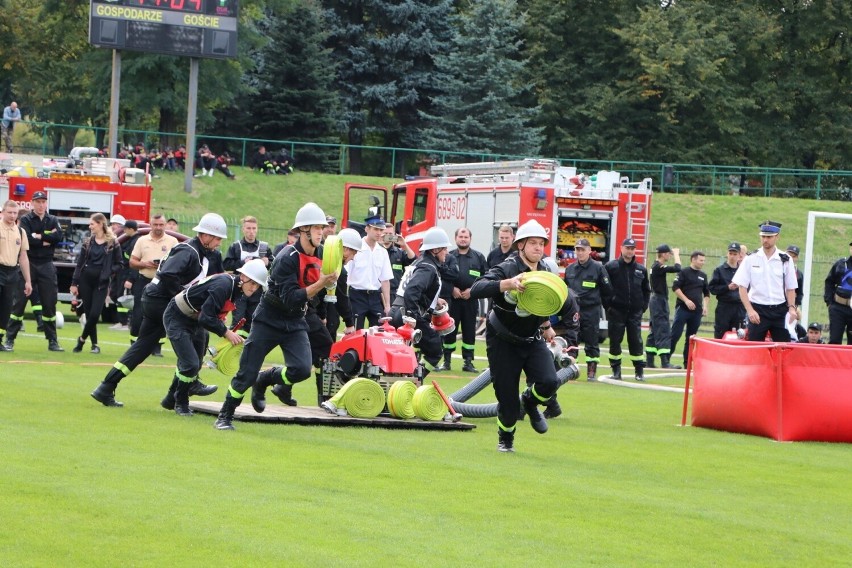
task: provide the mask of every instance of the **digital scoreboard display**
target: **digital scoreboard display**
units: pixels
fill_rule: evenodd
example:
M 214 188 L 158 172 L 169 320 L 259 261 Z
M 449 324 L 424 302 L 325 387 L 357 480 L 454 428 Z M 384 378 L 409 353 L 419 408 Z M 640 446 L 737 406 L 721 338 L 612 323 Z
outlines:
M 236 57 L 238 0 L 90 0 L 89 43 L 99 47 L 183 56 L 226 59 Z

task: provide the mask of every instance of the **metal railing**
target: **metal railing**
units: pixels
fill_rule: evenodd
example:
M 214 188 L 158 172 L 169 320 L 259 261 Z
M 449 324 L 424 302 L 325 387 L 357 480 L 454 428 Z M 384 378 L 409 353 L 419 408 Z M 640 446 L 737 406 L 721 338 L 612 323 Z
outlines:
M 810 170 L 806 169 L 604 160 L 590 160 L 574 158 L 555 158 L 564 166 L 576 167 L 579 172 L 594 173 L 600 170 L 614 170 L 632 179 L 654 178 L 656 192 L 805 198 L 852 201 L 852 170 Z M 198 134 L 197 145 L 206 144 L 216 153 L 229 152 L 236 165 L 247 166 L 258 146 L 266 145 L 271 153 L 286 148 L 298 169 L 344 174 L 352 174 L 351 159 L 353 149 L 360 150 L 360 175 L 400 178 L 413 175 L 428 175 L 428 167 L 433 164 L 522 159 L 529 156 L 461 153 L 430 149 L 409 149 L 389 147 L 245 138 Z M 71 146 L 95 146 L 106 138 L 106 128 L 100 127 L 22 121 L 15 131 L 16 151 L 51 156 L 66 156 L 71 149 L 64 140 L 73 139 Z M 185 139 L 182 133 L 119 129 L 122 146 L 133 146 L 141 142 L 146 148 L 176 147 Z

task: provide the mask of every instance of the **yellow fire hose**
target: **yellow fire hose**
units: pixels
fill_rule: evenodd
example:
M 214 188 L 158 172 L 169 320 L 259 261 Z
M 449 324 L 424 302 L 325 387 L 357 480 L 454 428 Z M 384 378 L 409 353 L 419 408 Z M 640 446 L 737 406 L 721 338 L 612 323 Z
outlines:
M 385 394 L 383 388 L 377 382 L 364 378 L 357 378 L 349 381 L 328 401 L 336 409 L 345 410 L 348 415 L 358 418 L 374 418 L 380 414 L 385 406 Z
M 387 406 L 392 417 L 403 419 L 411 419 L 416 416 L 413 405 L 413 401 L 416 390 L 415 384 L 411 381 L 396 381 L 391 386 L 388 393 Z
M 212 354 L 211 360 L 216 370 L 226 376 L 233 377 L 239 369 L 239 362 L 243 347 L 243 343 L 236 345 L 232 345 L 229 340 L 224 339 L 216 346 L 207 350 Z M 249 334 L 241 330 L 236 332 L 244 338 Z
M 325 238 L 323 249 L 323 260 L 320 272 L 324 275 L 330 274 L 335 272 L 340 273 L 342 269 L 343 251 L 342 239 L 335 235 L 330 235 Z M 326 302 L 336 302 L 336 286 L 327 289 Z
M 526 274 L 523 279 L 524 292 L 517 293 L 518 307 L 534 315 L 548 317 L 558 313 L 568 297 L 568 288 L 564 281 L 556 275 L 547 271 L 533 271 Z
M 415 415 L 419 418 L 429 421 L 435 421 L 442 420 L 447 413 L 447 408 L 442 398 L 433 385 L 424 385 L 417 388 L 413 398 L 413 407 Z

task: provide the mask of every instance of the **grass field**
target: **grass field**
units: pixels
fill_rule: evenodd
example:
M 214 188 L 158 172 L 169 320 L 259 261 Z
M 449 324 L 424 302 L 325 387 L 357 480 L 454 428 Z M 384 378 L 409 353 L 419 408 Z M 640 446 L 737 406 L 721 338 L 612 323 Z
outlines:
M 185 420 L 158 407 L 176 362 L 168 348 L 163 359 L 152 358 L 121 383 L 117 393 L 125 408 L 104 408 L 88 396 L 127 345 L 127 334 L 100 328 L 102 355 L 70 353 L 78 325 L 71 317 L 60 334 L 67 353 L 48 353 L 45 341 L 29 333 L 18 338 L 14 353 L 0 353 L 0 383 L 3 387 L 0 547 L 0 566 L 488 566 L 849 566 L 852 552 L 851 446 L 842 444 L 778 443 L 761 438 L 680 426 L 681 394 L 572 381 L 559 392 L 564 413 L 543 437 L 519 423 L 515 454 L 496 453 L 496 419 L 480 419 L 472 432 L 433 432 L 237 423 L 236 433 L 213 430 L 213 417 L 198 415 Z M 806 210 L 817 205 L 852 214 L 852 203 L 656 195 L 651 238 L 687 250 L 736 238 L 756 246 L 756 223 L 769 216 L 785 223 L 785 236 L 803 243 Z M 214 209 L 227 216 L 256 213 L 263 227 L 285 226 L 302 203 L 311 198 L 338 215 L 343 177 L 303 174 L 270 179 L 240 171 L 236 183 L 220 177 L 196 182 L 194 194 L 183 194 L 177 176 L 157 185 L 155 209 L 191 215 Z M 838 225 L 822 246 L 846 254 L 850 228 Z M 454 392 L 472 377 L 446 372 L 437 378 L 446 392 Z M 203 381 L 221 385 L 213 400 L 222 401 L 227 378 L 205 369 Z M 295 397 L 305 404 L 315 399 L 312 380 L 295 388 Z M 473 401 L 494 401 L 488 388 Z M 682 378 L 650 381 L 682 386 Z M 275 352 L 267 362 L 281 361 Z

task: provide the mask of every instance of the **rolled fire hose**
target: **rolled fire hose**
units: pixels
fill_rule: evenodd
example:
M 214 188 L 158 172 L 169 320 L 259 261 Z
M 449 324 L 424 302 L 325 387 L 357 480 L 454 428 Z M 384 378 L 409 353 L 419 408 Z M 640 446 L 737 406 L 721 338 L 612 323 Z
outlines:
M 564 304 L 568 297 L 568 288 L 564 281 L 556 275 L 548 271 L 535 271 L 524 274 L 523 281 L 524 291 L 517 293 L 518 307 L 536 316 L 549 317 L 559 312 Z
M 231 344 L 229 340 L 222 340 L 215 348 L 210 350 L 212 355 L 211 360 L 214 368 L 224 375 L 231 377 L 235 375 L 239 369 L 239 362 L 244 344 L 240 343 L 236 345 Z M 236 332 L 245 339 L 248 334 L 241 330 Z
M 435 387 L 431 385 L 424 385 L 417 388 L 413 398 L 413 408 L 417 417 L 428 421 L 437 421 L 442 420 L 448 411 L 446 405 Z
M 411 381 L 396 381 L 391 386 L 388 393 L 387 402 L 388 410 L 392 417 L 403 419 L 411 419 L 416 416 L 413 405 L 413 401 L 416 390 L 416 385 Z
M 385 406 L 385 394 L 383 388 L 375 381 L 364 378 L 357 378 L 349 381 L 335 394 L 329 402 L 337 409 L 345 410 L 348 415 L 358 418 L 374 418 L 380 414 Z
M 343 252 L 342 240 L 337 235 L 330 235 L 325 238 L 323 249 L 323 259 L 321 268 L 321 272 L 324 276 L 335 272 L 340 273 L 342 268 Z M 325 301 L 331 303 L 336 302 L 336 285 L 326 289 L 327 293 L 325 297 Z
M 454 394 L 449 397 L 454 410 L 468 418 L 487 418 L 497 416 L 498 407 L 498 403 L 482 404 L 468 404 L 462 401 L 456 400 L 456 396 L 461 395 L 464 401 L 475 395 L 490 383 L 490 372 L 486 370 L 470 383 Z M 569 381 L 576 378 L 579 374 L 579 370 L 575 364 L 567 367 L 559 369 L 556 373 L 557 379 L 557 389 Z

